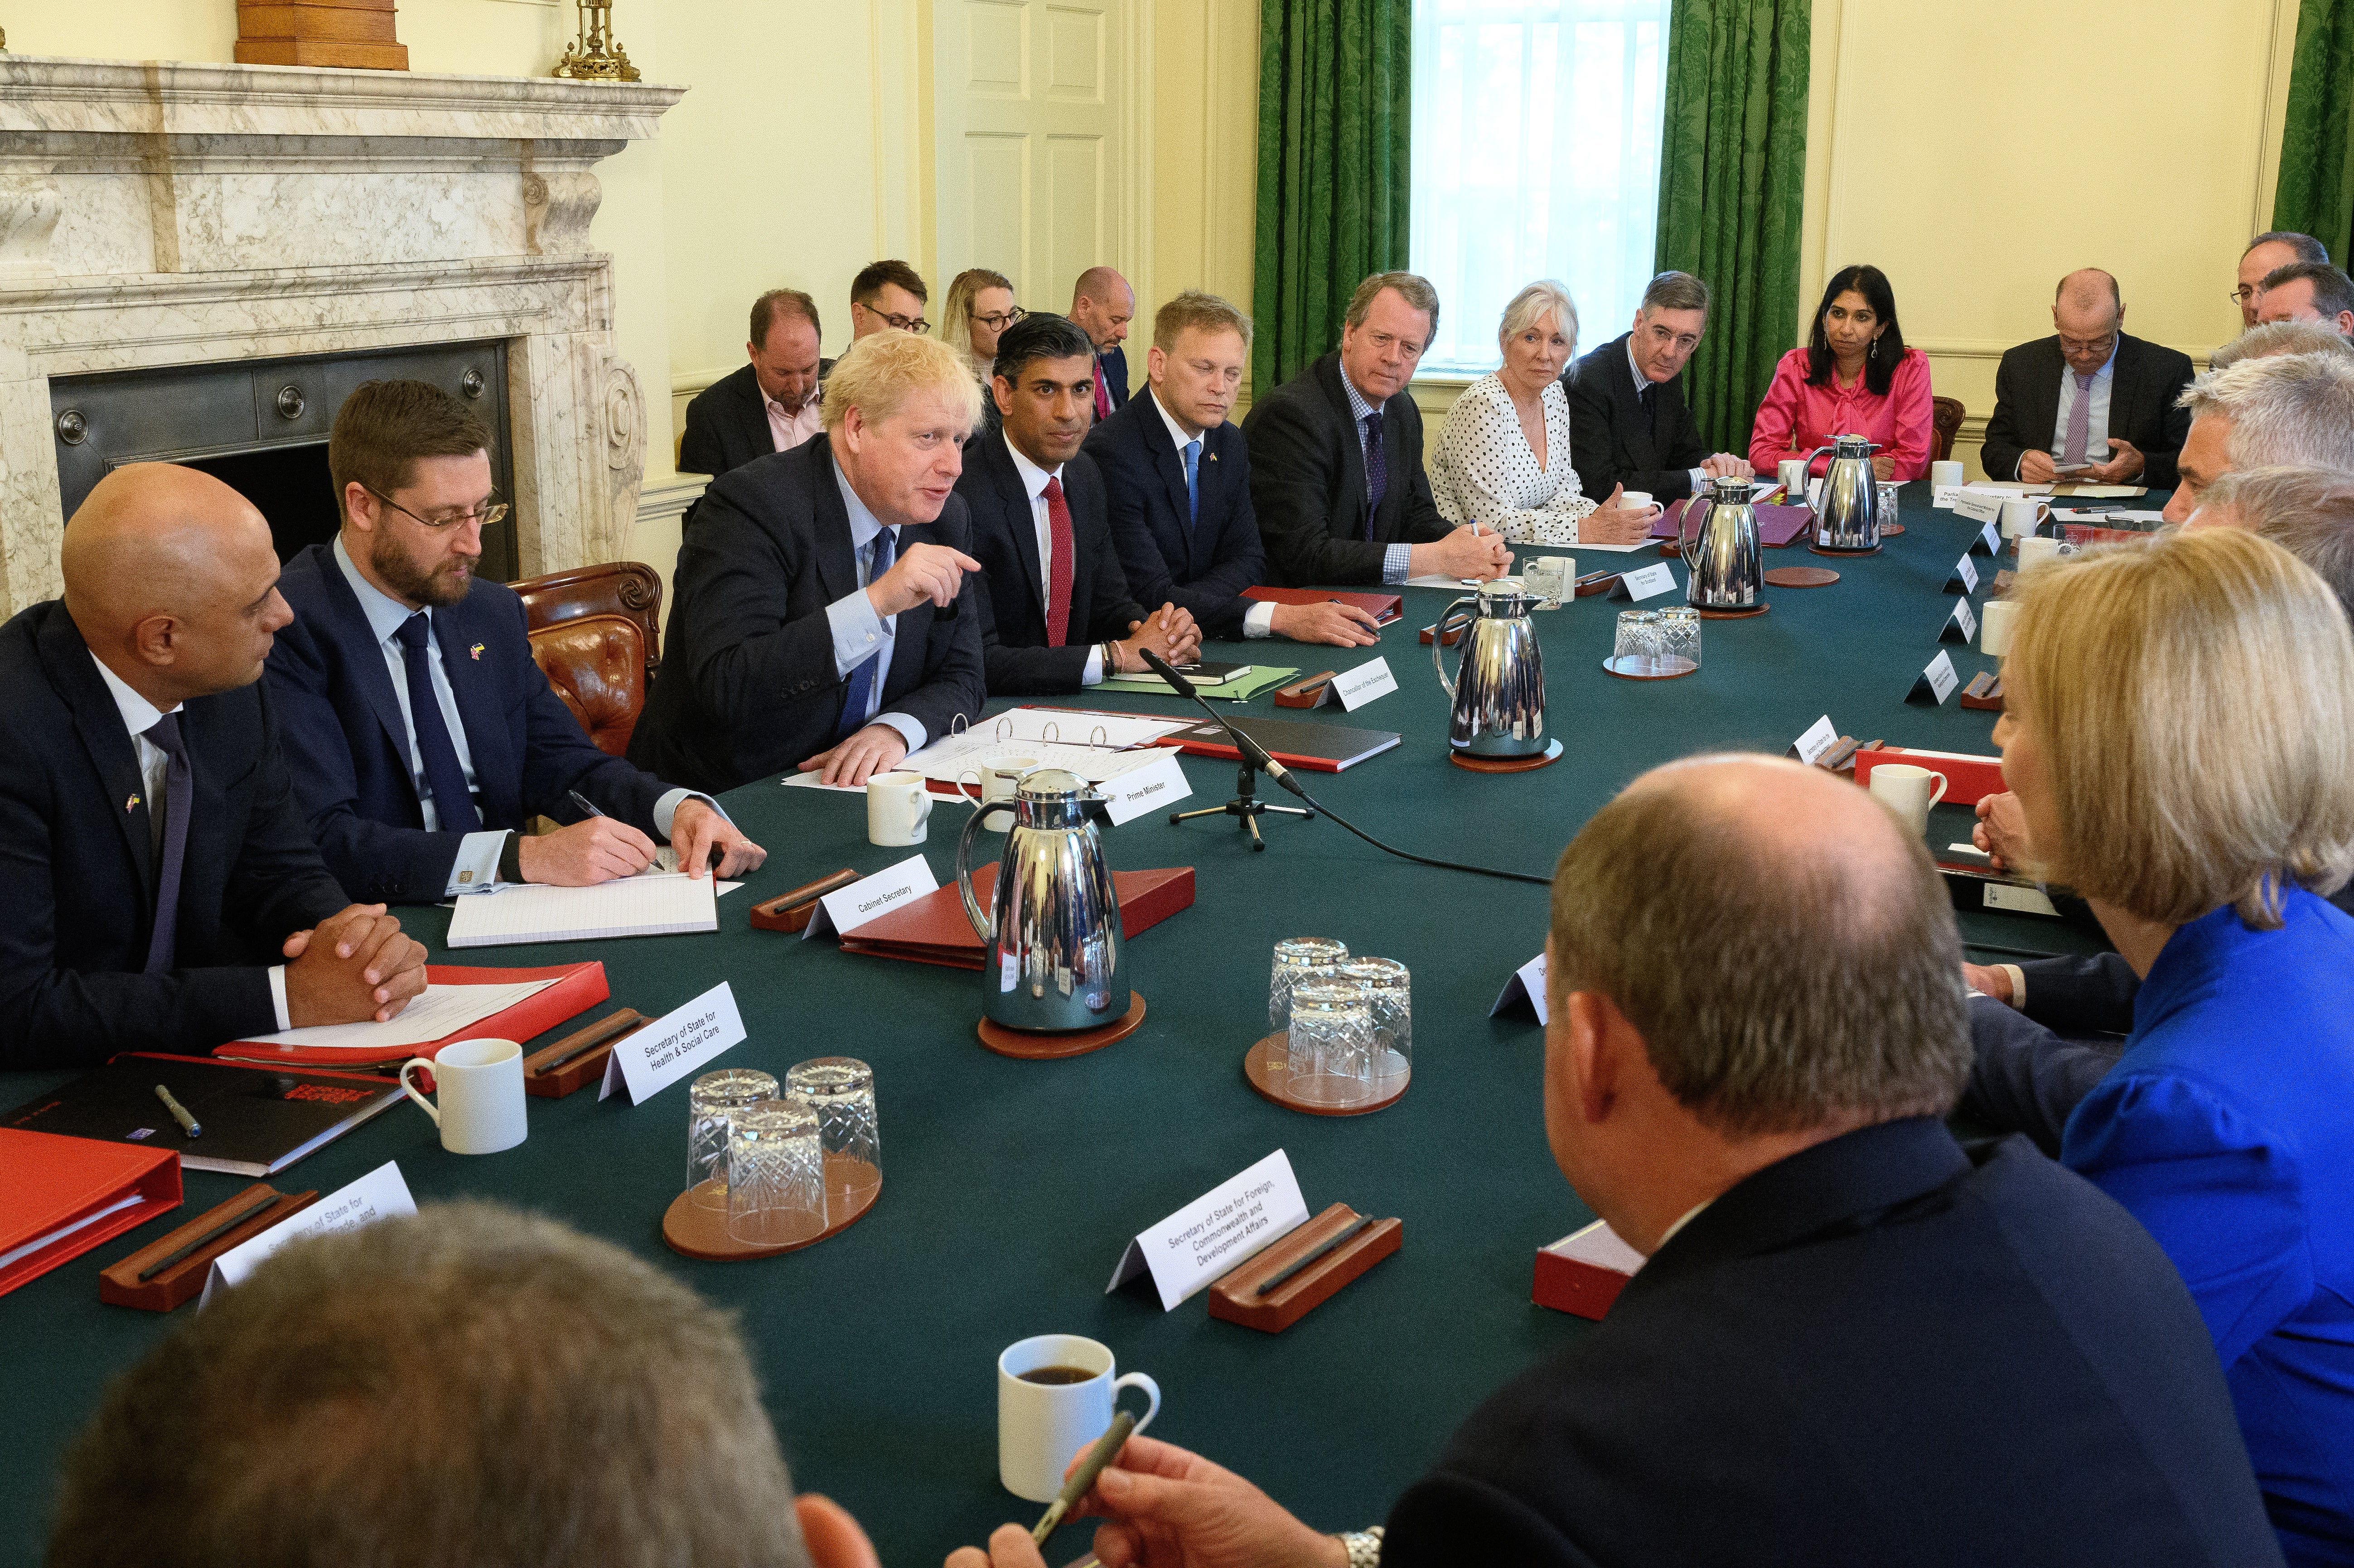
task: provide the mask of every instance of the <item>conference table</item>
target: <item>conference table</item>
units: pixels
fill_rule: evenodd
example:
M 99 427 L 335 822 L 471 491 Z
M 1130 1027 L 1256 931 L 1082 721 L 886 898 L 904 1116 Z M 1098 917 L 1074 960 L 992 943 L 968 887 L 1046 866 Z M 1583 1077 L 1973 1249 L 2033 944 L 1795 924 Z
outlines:
M 399 911 L 438 960 L 524 966 L 601 959 L 613 995 L 562 1032 L 624 1005 L 658 1016 L 728 980 L 749 1036 L 714 1064 L 776 1072 L 817 1054 L 853 1054 L 875 1068 L 885 1178 L 879 1201 L 857 1224 L 803 1252 L 739 1263 L 695 1263 L 665 1246 L 660 1221 L 684 1183 L 687 1092 L 677 1085 L 639 1106 L 583 1092 L 529 1102 L 529 1140 L 492 1157 L 446 1154 L 425 1114 L 401 1103 L 273 1180 L 280 1190 L 333 1190 L 394 1159 L 418 1201 L 494 1197 L 613 1241 L 739 1315 L 796 1486 L 832 1495 L 862 1519 L 887 1564 L 921 1564 L 1040 1511 L 997 1483 L 995 1357 L 1012 1340 L 1053 1330 L 1093 1336 L 1164 1392 L 1153 1434 L 1205 1453 L 1327 1531 L 1374 1523 L 1490 1390 L 1592 1328 L 1530 1299 L 1534 1253 L 1592 1218 L 1554 1167 L 1541 1124 L 1542 1031 L 1530 1016 L 1490 1016 L 1502 987 L 1544 943 L 1545 889 L 1392 859 L 1325 820 L 1264 819 L 1264 853 L 1228 818 L 1172 825 L 1161 810 L 1104 832 L 1113 868 L 1193 867 L 1195 904 L 1132 939 L 1129 962 L 1149 1014 L 1136 1034 L 1087 1056 L 1009 1060 L 977 1042 L 981 977 L 748 927 L 749 905 L 846 866 L 869 874 L 920 852 L 947 885 L 965 809 L 940 803 L 921 852 L 868 844 L 863 799 L 761 779 L 726 795 L 726 810 L 770 853 L 705 934 L 446 953 L 444 908 Z M 1620 603 L 1596 596 L 1537 613 L 1558 762 L 1531 773 L 1483 775 L 1449 765 L 1446 699 L 1417 636 L 1448 596 L 1414 588 L 1377 650 L 1212 643 L 1205 657 L 1343 670 L 1379 653 L 1400 687 L 1354 713 L 1274 711 L 1266 696 L 1226 711 L 1399 731 L 1404 744 L 1339 774 L 1303 773 L 1310 792 L 1373 834 L 1413 853 L 1543 875 L 1585 819 L 1641 770 L 1702 749 L 1785 750 L 1821 715 L 1858 739 L 1987 754 L 1993 714 L 1904 702 L 1956 601 L 1942 588 L 1976 529 L 1912 483 L 1902 490 L 1903 533 L 1875 556 L 1827 561 L 1798 547 L 1766 551 L 1767 566 L 1832 565 L 1841 580 L 1824 588 L 1768 588 L 1766 616 L 1705 622 L 1702 669 L 1683 679 L 1636 683 L 1604 672 Z M 1403 1247 L 1280 1335 L 1212 1319 L 1201 1295 L 1165 1313 L 1148 1286 L 1105 1289 L 1130 1236 L 1277 1150 L 1286 1150 L 1310 1214 L 1336 1202 L 1403 1220 Z M 98 1271 L 244 1187 L 244 1179 L 188 1171 L 186 1206 L 0 1298 L 8 1418 L 0 1436 L 0 1564 L 37 1562 L 61 1455 L 105 1386 L 197 1307 L 166 1316 L 101 1304 Z M 1272 943 L 1291 936 L 1330 936 L 1412 970 L 1414 1074 L 1402 1100 L 1361 1118 L 1303 1116 L 1262 1098 L 1244 1078 L 1244 1053 L 1264 1033 Z M 1965 941 L 2052 953 L 2099 950 L 2098 932 L 2046 917 L 1967 912 Z M 1193 808 L 1232 794 L 1233 764 L 1186 758 Z M 1172 698 L 1083 694 L 1066 704 L 1174 715 L 1198 711 Z M 0 1106 L 17 1104 L 71 1074 L 0 1074 Z M 1967 809 L 1936 807 L 1928 835 L 1936 846 L 1968 835 Z M 1072 1527 L 1049 1544 L 1050 1563 L 1081 1556 L 1089 1530 Z M 1962 682 L 1994 664 L 1972 645 L 1949 650 Z M 1649 561 L 1566 548 L 1585 572 Z

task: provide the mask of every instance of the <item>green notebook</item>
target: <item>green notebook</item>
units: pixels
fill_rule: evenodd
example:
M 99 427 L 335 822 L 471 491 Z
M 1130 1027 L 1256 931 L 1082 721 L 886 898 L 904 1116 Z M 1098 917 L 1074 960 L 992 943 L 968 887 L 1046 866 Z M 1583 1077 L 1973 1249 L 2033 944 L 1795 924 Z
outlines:
M 1195 690 L 1204 698 L 1246 702 L 1260 693 L 1288 681 L 1299 673 L 1298 668 L 1255 665 L 1240 678 L 1217 685 L 1196 685 Z M 1096 690 L 1130 692 L 1150 694 L 1174 695 L 1172 689 L 1156 674 L 1118 676 L 1103 681 Z

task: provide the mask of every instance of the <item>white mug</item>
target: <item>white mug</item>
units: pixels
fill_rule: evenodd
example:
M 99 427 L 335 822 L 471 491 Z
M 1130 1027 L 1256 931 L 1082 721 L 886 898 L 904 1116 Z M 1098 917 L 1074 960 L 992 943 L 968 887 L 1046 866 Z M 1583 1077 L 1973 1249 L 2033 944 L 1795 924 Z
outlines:
M 1925 834 L 1929 810 L 1946 796 L 1948 781 L 1944 774 L 1913 765 L 1882 764 L 1873 767 L 1869 785 L 1870 792 L 1906 822 L 1916 836 Z
M 1809 464 L 1808 459 L 1798 457 L 1782 459 L 1777 465 L 1777 477 L 1786 493 L 1786 501 L 1795 504 L 1804 494 Z
M 1025 1339 L 1007 1348 L 998 1359 L 1000 1474 L 1002 1486 L 1018 1497 L 1035 1503 L 1049 1503 L 1059 1495 L 1066 1469 L 1078 1454 L 1100 1438 L 1112 1422 L 1117 1391 L 1132 1385 L 1144 1391 L 1150 1404 L 1134 1428 L 1140 1434 L 1158 1413 L 1161 1397 L 1155 1380 L 1139 1372 L 1118 1377 L 1112 1351 L 1097 1341 L 1075 1335 L 1049 1334 Z M 1023 1376 L 1048 1371 L 1085 1374 L 1068 1381 L 1035 1383 Z
M 1009 754 L 991 754 L 982 758 L 978 767 L 964 769 L 958 777 L 959 790 L 969 800 L 974 799 L 965 789 L 964 779 L 973 779 L 979 790 L 978 804 L 986 807 L 1012 802 L 1022 775 L 1039 767 L 1037 758 Z
M 1960 486 L 1965 481 L 1965 468 L 1961 461 L 1941 460 L 1931 462 L 1929 475 L 1934 487 Z
M 487 1038 L 458 1042 L 441 1050 L 436 1058 L 416 1057 L 405 1063 L 398 1075 L 404 1091 L 430 1115 L 440 1128 L 441 1144 L 447 1151 L 461 1154 L 493 1154 L 523 1143 L 527 1134 L 522 1048 L 514 1042 Z M 421 1067 L 433 1072 L 439 1106 L 420 1094 L 410 1080 L 410 1071 Z
M 2054 560 L 2073 552 L 2064 546 L 2062 541 L 2042 536 L 2029 536 L 2018 539 L 2018 570 L 2022 573 L 2039 565 Z
M 1980 652 L 1986 655 L 1999 657 L 2006 654 L 2018 607 L 2016 603 L 2006 599 L 1991 599 L 1985 603 L 1980 611 Z
M 932 803 L 923 774 L 903 770 L 872 775 L 866 785 L 869 842 L 889 848 L 924 843 Z
M 1640 510 L 1650 510 L 1654 504 L 1653 495 L 1649 493 L 1636 491 L 1622 491 L 1620 497 L 1620 506 L 1625 509 Z
M 2032 535 L 2050 515 L 2049 502 L 2029 498 L 2005 500 L 2001 508 L 2000 530 L 2003 535 L 2016 539 Z

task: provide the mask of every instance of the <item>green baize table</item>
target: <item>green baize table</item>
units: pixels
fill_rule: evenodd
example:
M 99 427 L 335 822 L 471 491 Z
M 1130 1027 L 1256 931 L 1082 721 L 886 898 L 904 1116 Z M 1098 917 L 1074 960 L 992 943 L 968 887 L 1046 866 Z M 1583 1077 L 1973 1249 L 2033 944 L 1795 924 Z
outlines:
M 1320 1529 L 1373 1523 L 1491 1390 L 1591 1327 L 1530 1301 L 1533 1253 L 1592 1218 L 1553 1166 L 1541 1123 L 1542 1031 L 1530 1020 L 1489 1017 L 1500 988 L 1544 943 L 1546 890 L 1394 860 L 1325 821 L 1263 818 L 1264 853 L 1230 818 L 1171 825 L 1161 810 L 1104 833 L 1114 868 L 1195 867 L 1196 904 L 1133 940 L 1129 962 L 1150 1014 L 1136 1035 L 1091 1055 L 1045 1063 L 1000 1058 L 977 1043 L 981 977 L 748 928 L 750 904 L 848 865 L 866 874 L 916 853 L 866 842 L 864 800 L 763 779 L 726 795 L 727 811 L 770 853 L 743 889 L 721 898 L 716 934 L 447 953 L 443 908 L 398 911 L 438 961 L 514 967 L 601 959 L 613 993 L 564 1033 L 625 1004 L 657 1016 L 729 980 L 749 1036 L 712 1065 L 774 1071 L 822 1054 L 856 1055 L 875 1070 L 885 1181 L 876 1208 L 841 1235 L 803 1252 L 748 1263 L 697 1264 L 667 1249 L 659 1222 L 684 1182 L 687 1093 L 682 1082 L 641 1107 L 585 1091 L 529 1104 L 529 1141 L 493 1157 L 445 1154 L 429 1118 L 404 1103 L 272 1180 L 281 1190 L 333 1190 L 395 1158 L 419 1202 L 485 1196 L 544 1213 L 622 1245 L 739 1315 L 796 1484 L 844 1502 L 894 1566 L 922 1564 L 1038 1511 L 996 1481 L 995 1357 L 1012 1340 L 1048 1331 L 1090 1335 L 1160 1383 L 1165 1403 L 1150 1431 L 1240 1471 Z M 1874 556 L 1828 561 L 1800 546 L 1766 551 L 1766 566 L 1833 565 L 1843 580 L 1824 589 L 1767 589 L 1768 615 L 1704 623 L 1703 669 L 1681 680 L 1629 683 L 1604 673 L 1619 603 L 1598 596 L 1538 613 L 1558 762 L 1531 774 L 1480 776 L 1447 763 L 1445 698 L 1418 637 L 1447 596 L 1413 588 L 1377 650 L 1212 644 L 1208 657 L 1344 670 L 1380 653 L 1402 687 L 1357 712 L 1274 710 L 1268 698 L 1221 711 L 1398 730 L 1405 744 L 1339 775 L 1302 773 L 1309 790 L 1377 836 L 1416 853 L 1543 874 L 1585 819 L 1641 770 L 1703 749 L 1783 751 L 1822 714 L 1856 738 L 1984 754 L 1993 715 L 1903 704 L 1955 600 L 1940 589 L 1975 528 L 1906 485 L 1902 535 Z M 1129 1236 L 1278 1148 L 1287 1150 L 1311 1214 L 1336 1202 L 1404 1221 L 1403 1249 L 1278 1336 L 1210 1319 L 1202 1295 L 1164 1314 L 1146 1284 L 1104 1292 Z M 187 1171 L 186 1208 L 109 1242 L 0 1299 L 8 1414 L 0 1436 L 0 1563 L 38 1562 L 62 1453 L 113 1377 L 185 1318 L 101 1305 L 98 1272 L 246 1185 L 242 1178 Z M 1310 934 L 1405 962 L 1413 972 L 1414 1079 L 1402 1101 L 1370 1117 L 1296 1115 L 1259 1097 L 1240 1070 L 1245 1050 L 1264 1033 L 1271 943 Z M 1968 914 L 1965 939 L 2053 951 L 2096 951 L 2098 936 L 2047 918 Z M 921 852 L 947 885 L 965 809 L 941 803 Z M 1232 794 L 1233 764 L 1187 758 L 1193 809 Z M 1172 699 L 1081 694 L 1066 703 L 1173 715 L 1199 712 Z M 1653 555 L 1519 549 L 1576 556 L 1581 571 L 1650 563 Z M 0 1074 L 10 1106 L 71 1075 Z M 1932 842 L 1967 837 L 1968 810 L 1939 806 Z M 1091 1531 L 1076 1527 L 1050 1543 L 1050 1562 L 1079 1556 Z M 1993 663 L 1970 647 L 1951 650 L 1962 681 Z

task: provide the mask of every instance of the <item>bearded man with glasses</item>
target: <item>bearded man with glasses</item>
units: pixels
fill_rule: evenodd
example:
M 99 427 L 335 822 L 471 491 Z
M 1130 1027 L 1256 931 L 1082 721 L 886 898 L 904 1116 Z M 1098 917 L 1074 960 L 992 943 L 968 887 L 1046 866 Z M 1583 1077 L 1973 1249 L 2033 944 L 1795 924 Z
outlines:
M 295 618 L 280 637 L 266 673 L 298 799 L 330 868 L 348 891 L 379 903 L 430 902 L 520 881 L 579 886 L 632 874 L 649 866 L 666 840 L 689 874 L 742 875 L 766 857 L 706 797 L 672 787 L 595 746 L 533 661 L 521 600 L 507 586 L 476 579 L 483 534 L 509 511 L 492 493 L 489 430 L 464 403 L 426 382 L 385 380 L 359 387 L 338 411 L 328 450 L 343 524 L 333 545 L 313 545 L 289 562 L 279 585 Z M 535 815 L 570 824 L 535 838 L 522 832 Z

